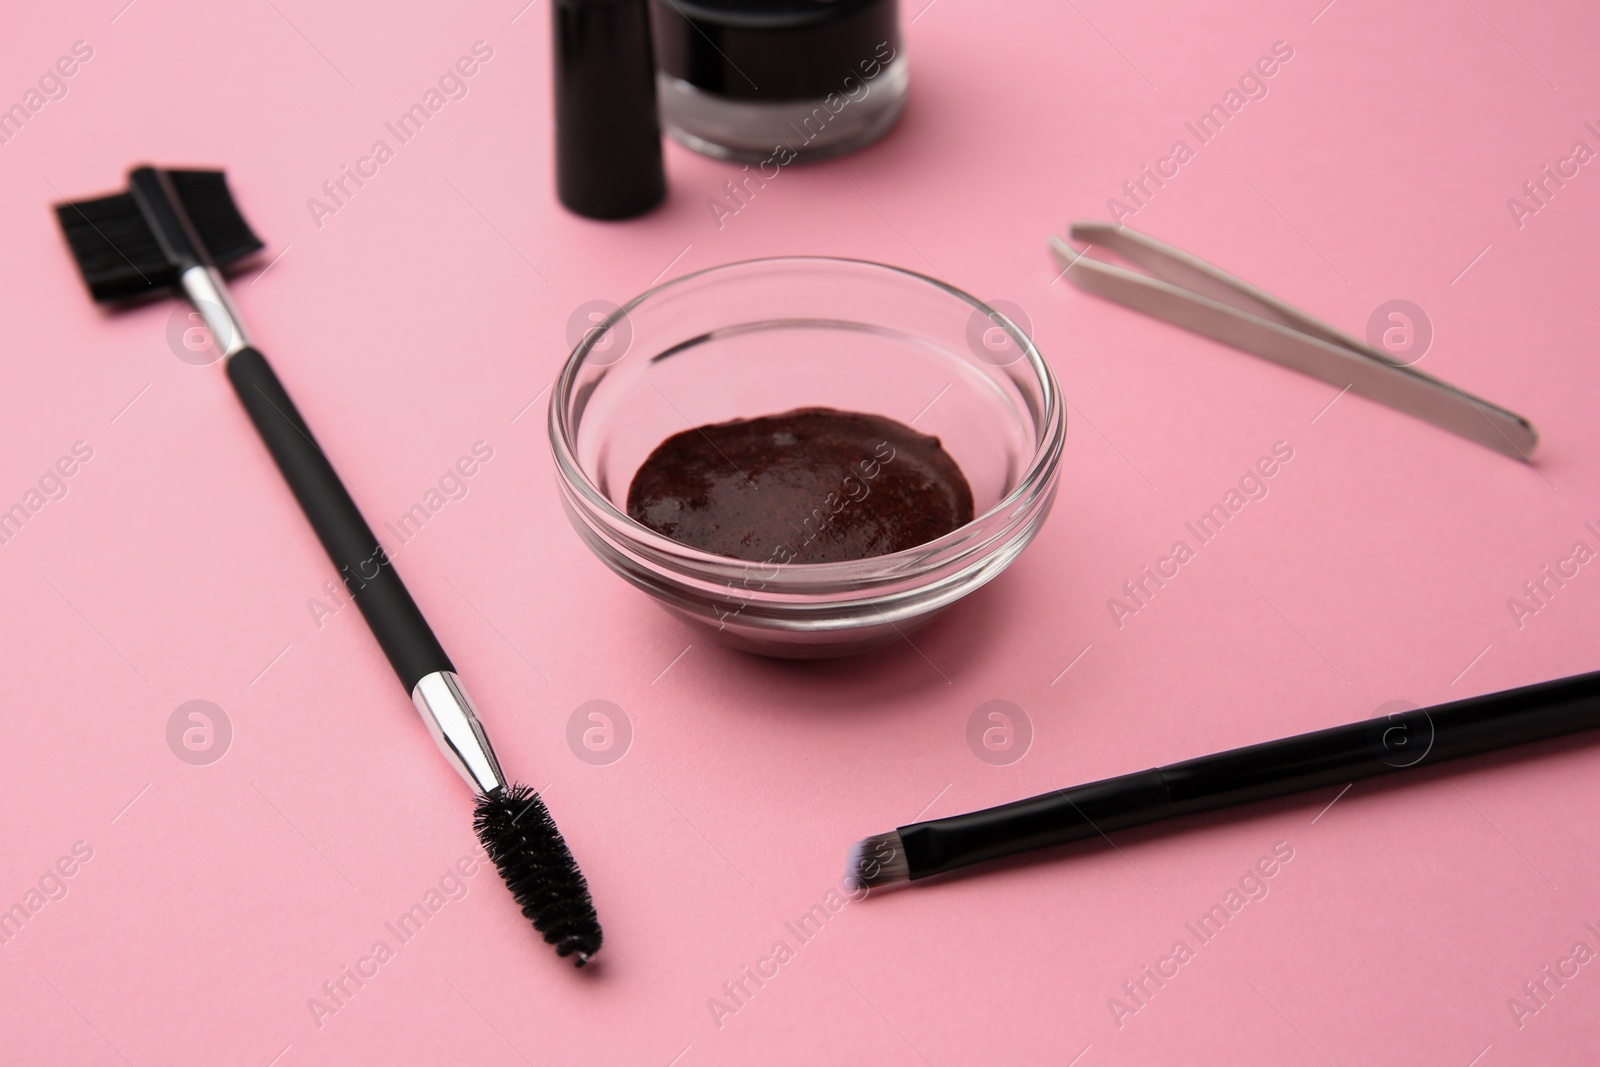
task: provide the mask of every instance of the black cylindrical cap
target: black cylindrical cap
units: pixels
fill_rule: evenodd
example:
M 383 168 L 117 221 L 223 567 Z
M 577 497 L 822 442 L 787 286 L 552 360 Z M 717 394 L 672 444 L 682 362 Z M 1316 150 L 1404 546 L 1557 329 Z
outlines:
M 562 204 L 579 215 L 599 219 L 622 219 L 645 213 L 661 202 L 666 191 L 647 0 L 552 0 L 552 33 L 557 193 Z
M 657 54 L 661 71 L 719 96 L 755 101 L 811 100 L 841 91 L 846 78 L 876 77 L 877 69 L 897 56 L 901 43 L 897 0 L 653 0 Z

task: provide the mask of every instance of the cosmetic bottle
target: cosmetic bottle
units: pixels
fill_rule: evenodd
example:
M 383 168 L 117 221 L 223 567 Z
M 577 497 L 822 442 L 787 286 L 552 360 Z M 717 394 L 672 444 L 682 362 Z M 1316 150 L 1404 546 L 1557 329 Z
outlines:
M 550 0 L 556 178 L 557 197 L 569 211 L 598 221 L 632 218 L 654 209 L 667 195 L 655 90 L 647 0 Z
M 657 60 L 657 87 L 662 119 L 668 135 L 688 148 L 715 158 L 772 167 L 848 154 L 874 142 L 891 130 L 904 108 L 908 86 L 907 67 L 898 18 L 898 0 L 651 0 Z

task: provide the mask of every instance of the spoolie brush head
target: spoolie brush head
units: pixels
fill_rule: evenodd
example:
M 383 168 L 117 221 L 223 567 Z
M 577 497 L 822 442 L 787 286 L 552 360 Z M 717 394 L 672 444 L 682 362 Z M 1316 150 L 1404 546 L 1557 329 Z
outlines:
M 869 889 L 910 880 L 909 865 L 900 836 L 896 830 L 857 841 L 851 848 L 847 862 L 846 879 L 850 889 Z
M 495 864 L 524 915 L 563 958 L 572 957 L 576 967 L 585 966 L 602 945 L 602 933 L 586 882 L 539 795 L 526 785 L 516 784 L 479 796 L 473 826 L 488 856 Z

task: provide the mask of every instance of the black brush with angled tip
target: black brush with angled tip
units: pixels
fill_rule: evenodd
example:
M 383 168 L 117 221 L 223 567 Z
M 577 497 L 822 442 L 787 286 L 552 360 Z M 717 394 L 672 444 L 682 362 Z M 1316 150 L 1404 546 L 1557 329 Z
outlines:
M 847 858 L 847 878 L 852 887 L 868 889 L 915 881 L 1014 854 L 1100 837 L 1120 830 L 1284 796 L 1423 767 L 1600 727 L 1600 670 L 1292 736 L 1071 787 L 984 810 L 911 824 L 855 842 Z
M 603 938 L 587 884 L 540 797 L 526 786 L 508 784 L 476 713 L 450 661 L 328 459 L 265 358 L 247 341 L 222 273 L 263 247 L 238 211 L 221 171 L 159 170 L 148 166 L 130 171 L 128 193 L 56 205 L 56 214 L 94 300 L 115 306 L 178 293 L 186 297 L 204 319 L 224 359 L 229 380 L 440 750 L 478 795 L 474 829 L 525 916 L 561 956 L 583 967 L 599 949 Z

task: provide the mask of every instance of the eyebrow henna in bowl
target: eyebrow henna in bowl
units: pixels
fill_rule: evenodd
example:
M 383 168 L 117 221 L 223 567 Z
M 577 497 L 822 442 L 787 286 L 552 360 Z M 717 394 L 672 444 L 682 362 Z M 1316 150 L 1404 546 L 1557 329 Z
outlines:
M 973 495 L 964 475 L 937 438 L 881 416 L 811 406 L 773 415 L 707 425 L 675 434 L 656 447 L 634 476 L 627 500 L 629 517 L 675 540 L 712 553 L 755 562 L 805 564 L 869 558 L 923 545 L 973 520 Z

